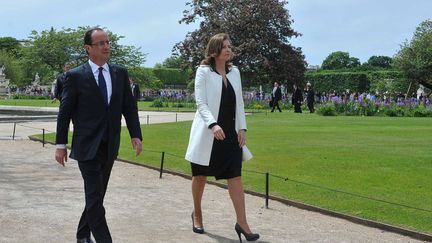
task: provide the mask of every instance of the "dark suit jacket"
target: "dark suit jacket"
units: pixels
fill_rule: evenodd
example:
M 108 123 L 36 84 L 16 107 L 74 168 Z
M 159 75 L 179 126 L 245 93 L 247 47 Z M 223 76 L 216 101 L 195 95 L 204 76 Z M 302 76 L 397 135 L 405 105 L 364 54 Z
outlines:
M 297 88 L 294 92 L 292 98 L 292 102 L 293 104 L 298 103 L 299 103 L 303 102 L 303 98 L 302 91 L 301 92 L 300 88 Z
M 61 98 L 61 97 L 63 89 L 64 83 L 66 79 L 66 73 L 63 73 L 57 77 L 56 83 L 54 91 L 54 97 L 58 99 L 59 101 Z
M 307 89 L 307 103 L 309 104 L 313 104 L 315 100 L 315 93 L 313 89 L 309 89 L 308 91 Z
M 135 100 L 139 100 L 141 95 L 140 91 L 139 86 L 136 82 L 133 86 L 132 93 Z
M 114 65 L 109 65 L 110 72 L 112 83 L 112 94 L 109 106 L 106 105 L 95 79 L 88 61 L 86 63 L 69 71 L 67 75 L 67 80 L 64 84 L 64 88 L 57 121 L 57 125 L 56 144 L 67 144 L 68 140 L 68 130 L 70 118 L 74 125 L 74 127 L 70 157 L 76 160 L 81 161 L 89 160 L 95 158 L 99 146 L 106 128 L 108 133 L 108 159 L 114 160 L 117 156 L 120 143 L 121 116 L 124 115 L 130 135 L 129 136 L 142 139 L 136 103 L 133 98 L 130 89 L 127 69 Z
M 275 92 L 275 93 L 274 97 L 272 92 L 272 98 L 274 101 L 278 101 L 282 99 L 282 97 L 281 88 L 279 87 L 278 86 Z

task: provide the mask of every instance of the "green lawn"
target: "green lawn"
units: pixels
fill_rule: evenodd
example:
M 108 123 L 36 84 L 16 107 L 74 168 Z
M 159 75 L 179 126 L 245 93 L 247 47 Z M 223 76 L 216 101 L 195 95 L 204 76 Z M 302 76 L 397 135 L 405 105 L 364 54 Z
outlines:
M 273 175 L 290 178 L 286 181 L 276 177 L 270 177 L 270 194 L 299 201 L 340 212 L 417 230 L 423 232 L 432 233 L 432 155 L 431 151 L 432 137 L 432 119 L 428 118 L 353 117 L 346 116 L 334 117 L 325 117 L 306 113 L 302 114 L 284 113 L 264 113 L 248 116 L 248 146 L 254 155 L 252 160 L 244 164 L 243 179 L 247 189 L 264 192 L 265 176 L 247 171 L 269 172 Z M 157 166 L 160 162 L 160 151 L 165 151 L 165 167 L 190 174 L 190 166 L 183 158 L 187 145 L 191 122 L 178 122 L 180 123 L 142 125 L 145 152 L 136 159 L 133 153 L 127 131 L 122 133 L 122 145 L 119 157 Z M 318 187 L 324 187 L 342 191 L 361 196 L 387 201 L 393 204 L 371 200 Z M 293 180 L 310 184 L 314 186 L 293 182 Z M 414 208 L 400 206 L 395 204 L 403 204 Z
M 25 99 L 0 99 L 0 105 L 15 106 L 25 106 L 48 107 L 56 107 L 60 106 L 58 101 L 53 102 L 50 100 Z M 178 112 L 191 111 L 195 111 L 195 109 L 193 108 L 182 107 L 180 108 L 174 107 L 172 106 L 179 104 L 175 102 L 164 102 L 164 105 L 168 105 L 170 107 L 150 107 L 153 102 L 149 101 L 139 101 L 138 104 L 138 109 L 140 110 L 155 111 L 174 111 Z M 190 106 L 190 104 L 185 104 L 185 106 Z
M 59 106 L 59 102 L 52 102 L 52 100 L 47 100 L 27 99 L 0 99 L 0 105 L 13 106 L 28 106 L 47 107 L 57 107 Z

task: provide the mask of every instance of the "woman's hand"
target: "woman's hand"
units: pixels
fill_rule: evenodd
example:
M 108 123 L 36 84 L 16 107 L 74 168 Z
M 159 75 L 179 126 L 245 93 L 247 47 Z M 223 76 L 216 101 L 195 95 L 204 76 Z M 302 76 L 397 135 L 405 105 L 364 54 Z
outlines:
M 246 135 L 245 130 L 241 129 L 243 130 L 239 130 L 238 135 L 238 140 L 240 148 L 244 146 L 246 143 Z
M 216 125 L 211 128 L 215 138 L 218 140 L 223 140 L 225 139 L 225 135 L 222 129 L 219 125 Z

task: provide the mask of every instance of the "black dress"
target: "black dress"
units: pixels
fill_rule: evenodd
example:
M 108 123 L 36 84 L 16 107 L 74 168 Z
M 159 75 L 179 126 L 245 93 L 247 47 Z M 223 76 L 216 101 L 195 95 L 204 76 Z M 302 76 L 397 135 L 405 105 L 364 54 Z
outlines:
M 210 159 L 209 166 L 204 166 L 193 163 L 191 163 L 192 171 L 192 176 L 215 176 L 216 180 L 223 179 L 228 179 L 241 176 L 242 160 L 242 150 L 239 146 L 238 138 L 235 129 L 235 125 L 236 99 L 234 90 L 228 79 L 227 82 L 227 88 L 223 83 L 222 86 L 221 101 L 217 123 L 224 131 L 226 137 L 223 141 L 214 139 Z

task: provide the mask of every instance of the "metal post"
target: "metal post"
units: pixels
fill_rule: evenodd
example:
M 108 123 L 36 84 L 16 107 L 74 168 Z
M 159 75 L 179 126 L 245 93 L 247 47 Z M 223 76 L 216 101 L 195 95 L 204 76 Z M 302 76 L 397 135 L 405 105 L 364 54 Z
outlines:
M 43 148 L 45 144 L 45 129 L 41 129 L 43 130 L 43 136 L 42 141 L 43 139 L 42 144 L 43 142 Z
M 149 123 L 149 115 L 147 115 L 147 126 Z
M 163 168 L 164 160 L 164 156 L 165 152 L 162 152 L 161 155 L 161 159 L 160 174 L 160 180 L 162 178 Z
M 176 112 L 176 123 L 178 120 L 178 114 Z
M 12 138 L 14 141 L 16 129 L 16 122 L 14 122 L 14 125 Z
M 269 193 L 269 174 L 267 171 L 266 176 L 266 196 L 265 206 L 268 210 Z

